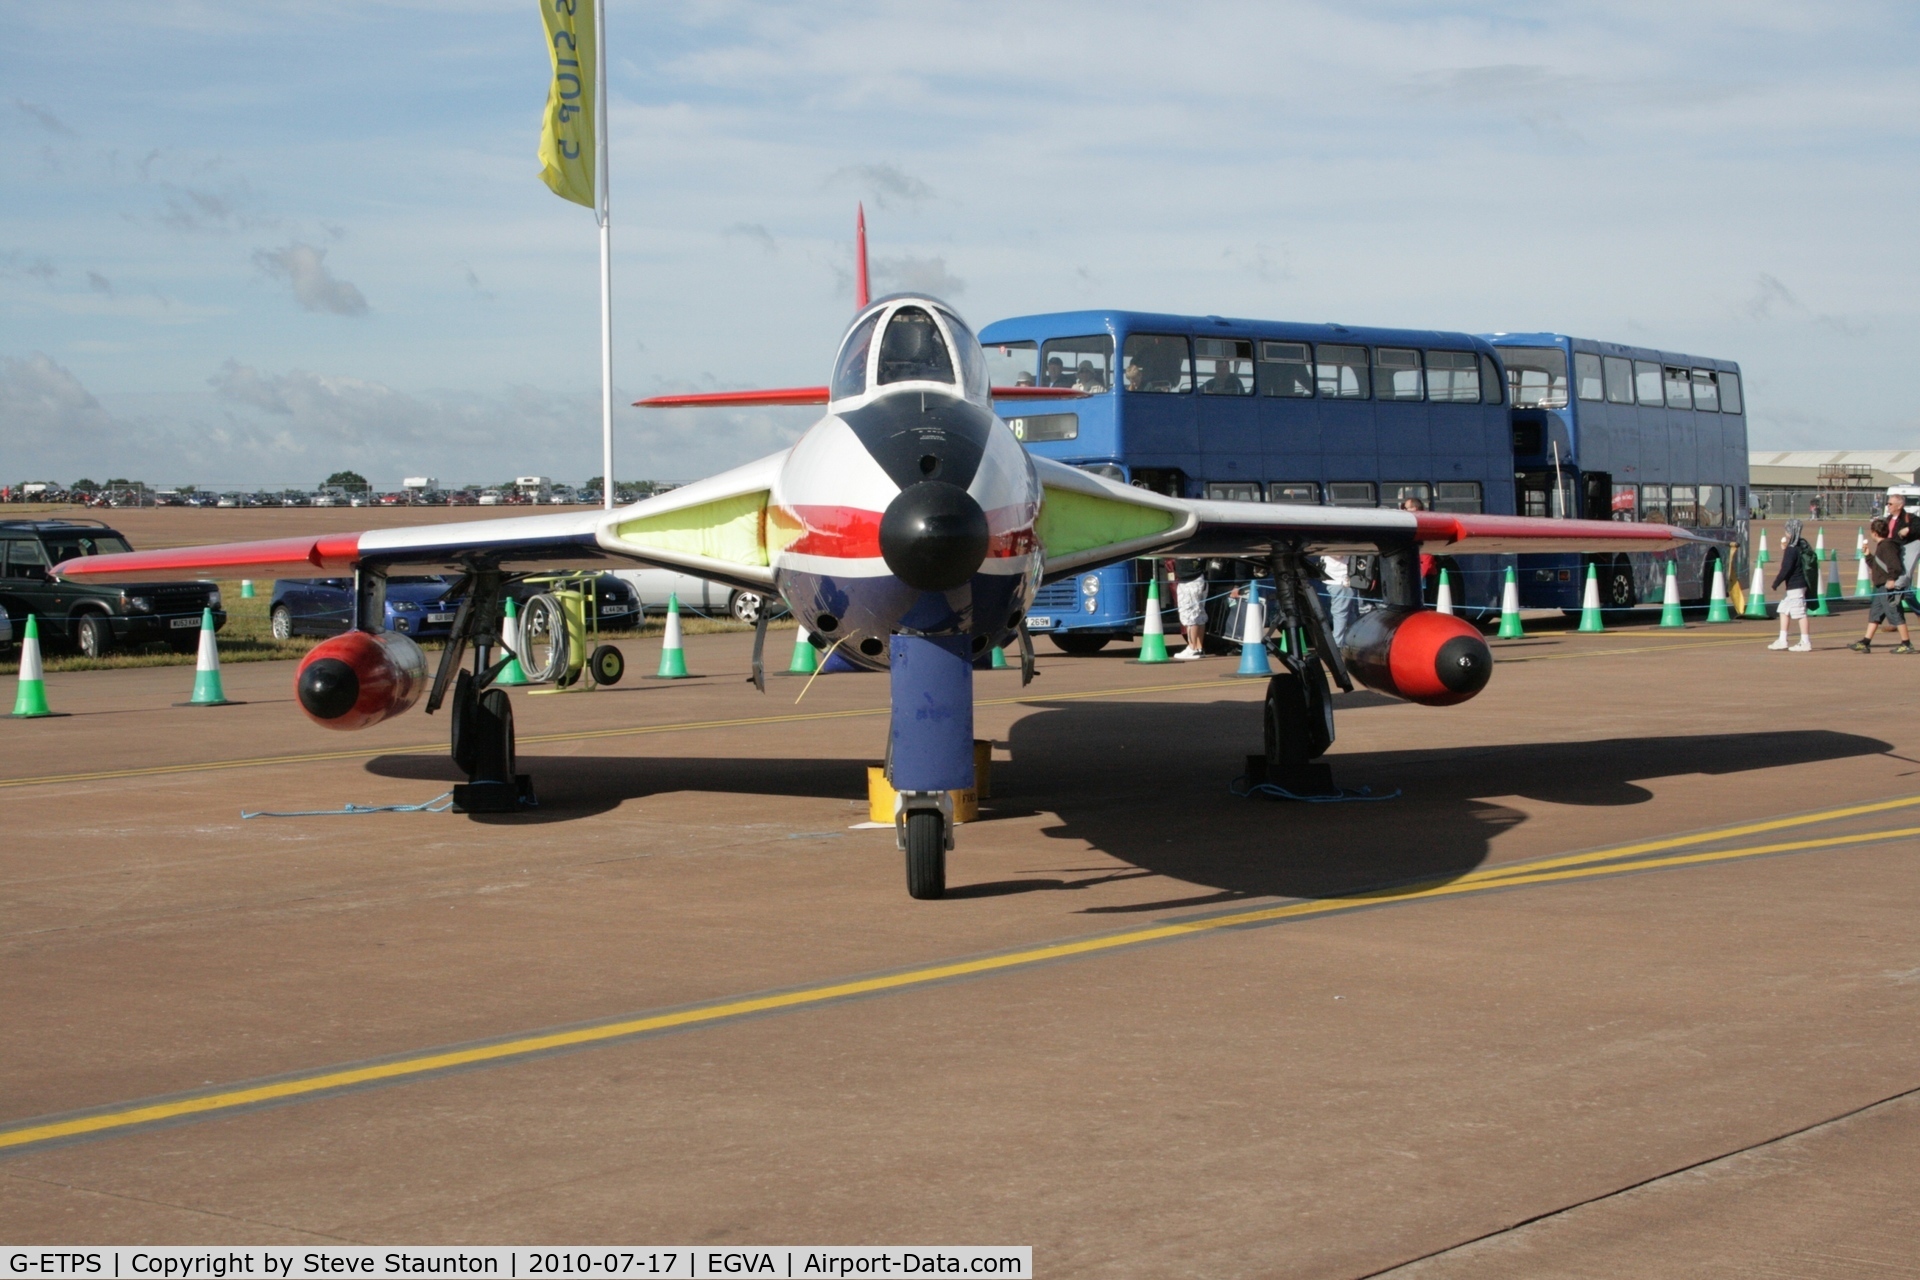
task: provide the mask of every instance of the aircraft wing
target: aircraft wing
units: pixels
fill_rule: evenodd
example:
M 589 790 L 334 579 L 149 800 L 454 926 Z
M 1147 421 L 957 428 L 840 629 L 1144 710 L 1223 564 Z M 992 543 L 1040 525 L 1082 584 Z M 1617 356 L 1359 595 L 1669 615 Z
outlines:
M 623 508 L 470 521 L 82 557 L 56 566 L 56 575 L 69 580 L 122 583 L 149 582 L 198 576 L 249 577 L 310 577 L 344 575 L 358 568 L 420 572 L 490 567 L 519 572 L 645 566 L 677 570 L 747 590 L 771 592 L 774 586 L 765 534 L 765 510 L 774 480 L 786 451 Z
M 1130 487 L 1048 459 L 1030 455 L 1046 492 L 1035 533 L 1045 551 L 1046 581 L 1137 556 L 1165 554 L 1218 557 L 1263 557 L 1278 549 L 1315 553 L 1370 552 L 1411 543 L 1430 554 L 1500 554 L 1542 552 L 1656 552 L 1710 540 L 1694 532 L 1663 524 L 1561 519 L 1177 499 Z

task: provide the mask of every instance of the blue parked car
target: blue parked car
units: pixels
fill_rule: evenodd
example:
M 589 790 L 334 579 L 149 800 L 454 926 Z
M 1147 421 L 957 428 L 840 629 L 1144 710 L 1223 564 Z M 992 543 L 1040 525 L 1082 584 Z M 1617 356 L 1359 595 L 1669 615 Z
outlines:
M 352 578 L 276 579 L 270 603 L 270 623 L 273 636 L 280 640 L 300 635 L 332 636 L 347 631 L 351 617 L 353 579 Z M 458 604 L 446 598 L 454 582 L 437 575 L 392 577 L 388 580 L 384 627 L 416 638 L 443 639 L 449 634 Z

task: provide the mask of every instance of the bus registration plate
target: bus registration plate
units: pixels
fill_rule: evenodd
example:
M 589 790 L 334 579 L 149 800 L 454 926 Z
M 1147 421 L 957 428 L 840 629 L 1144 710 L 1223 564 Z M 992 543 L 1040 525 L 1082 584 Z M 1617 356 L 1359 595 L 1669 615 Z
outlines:
M 1035 615 L 1028 615 L 1024 621 L 1029 632 L 1047 630 L 1051 630 L 1055 624 L 1055 620 L 1051 616 Z

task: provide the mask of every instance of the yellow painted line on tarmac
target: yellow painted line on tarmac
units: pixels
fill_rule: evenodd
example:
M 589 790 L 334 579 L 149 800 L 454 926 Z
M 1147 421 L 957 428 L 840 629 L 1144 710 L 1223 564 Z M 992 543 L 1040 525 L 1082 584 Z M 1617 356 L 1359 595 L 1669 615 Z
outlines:
M 134 778 L 370 758 L 388 755 L 437 753 L 446 750 L 444 742 L 255 757 L 0 779 L 0 789 Z M 885 706 L 670 723 L 518 736 L 519 746 L 818 721 L 885 715 L 890 708 Z M 1061 701 L 1234 686 L 1226 676 L 1200 681 L 1046 694 L 1028 693 L 1019 696 L 978 700 L 975 706 L 998 706 L 1040 701 Z
M 1450 880 L 1432 880 L 1334 898 L 1296 902 L 1031 947 L 1001 954 L 933 964 L 884 975 L 829 982 L 790 991 L 747 996 L 589 1026 L 523 1036 L 488 1044 L 440 1049 L 382 1062 L 322 1070 L 191 1097 L 138 1101 L 80 1116 L 33 1120 L 0 1130 L 0 1151 L 17 1152 L 44 1144 L 424 1076 L 453 1069 L 504 1064 L 547 1053 L 885 993 L 1279 921 L 1339 913 L 1386 904 L 1436 899 L 1764 856 L 1920 837 L 1918 826 L 1658 857 L 1632 856 L 1633 851 L 1655 850 L 1760 830 L 1920 804 L 1920 796 L 1621 847 L 1601 853 L 1544 859 Z M 1604 865 L 1566 865 L 1577 858 L 1619 858 Z

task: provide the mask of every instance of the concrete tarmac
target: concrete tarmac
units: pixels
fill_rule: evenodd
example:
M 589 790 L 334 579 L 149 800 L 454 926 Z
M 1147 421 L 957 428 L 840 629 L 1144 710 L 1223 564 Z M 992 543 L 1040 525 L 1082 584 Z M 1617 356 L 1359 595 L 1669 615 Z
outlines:
M 1920 785 L 1920 732 L 1907 708 L 1920 664 L 1844 652 L 1854 622 L 1829 620 L 1808 656 L 1765 652 L 1771 625 L 1744 623 L 1497 641 L 1493 684 L 1463 708 L 1423 709 L 1364 692 L 1339 697 L 1336 778 L 1393 798 L 1314 806 L 1232 796 L 1227 788 L 1258 741 L 1260 683 L 1231 680 L 1232 659 L 1161 666 L 1042 653 L 1040 679 L 981 673 L 977 732 L 997 741 L 993 799 L 951 856 L 947 900 L 910 901 L 891 831 L 864 830 L 864 770 L 884 745 L 884 676 L 772 679 L 765 697 L 745 682 L 749 636 L 690 636 L 691 681 L 649 682 L 657 642 L 627 641 L 630 682 L 598 694 L 514 694 L 521 755 L 543 807 L 509 819 L 419 812 L 242 820 L 240 812 L 429 802 L 451 785 L 442 718 L 410 714 L 355 736 L 315 728 L 291 702 L 291 663 L 228 668 L 229 709 L 180 709 L 192 676 L 177 667 L 50 675 L 54 720 L 0 723 L 0 798 L 10 818 L 0 878 L 0 1231 L 7 1242 L 1031 1243 L 1039 1274 L 1065 1276 L 1920 1275 Z

